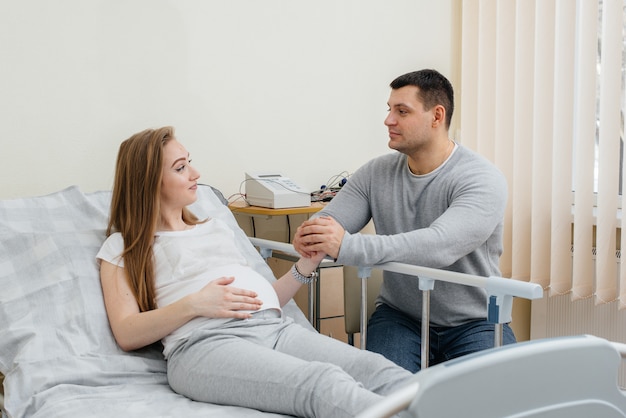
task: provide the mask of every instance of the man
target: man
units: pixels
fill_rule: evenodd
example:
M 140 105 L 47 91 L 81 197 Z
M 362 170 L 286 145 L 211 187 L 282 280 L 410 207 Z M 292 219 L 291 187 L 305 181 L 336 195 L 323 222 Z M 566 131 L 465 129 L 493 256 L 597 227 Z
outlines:
M 451 140 L 448 134 L 454 106 L 453 88 L 446 78 L 435 70 L 422 70 L 400 76 L 392 82 L 388 105 L 389 113 L 385 121 L 389 134 L 389 147 L 397 152 L 375 158 L 356 171 L 342 189 L 318 216 L 302 224 L 295 235 L 294 246 L 304 257 L 315 251 L 322 251 L 346 265 L 371 265 L 393 261 L 484 276 L 499 276 L 499 258 L 502 252 L 502 228 L 507 196 L 507 185 L 502 173 L 484 158 Z M 435 364 L 494 346 L 494 326 L 486 321 L 487 313 L 486 293 L 482 289 L 437 281 L 431 294 L 430 343 L 429 364 Z M 413 373 L 421 369 L 421 296 L 416 278 L 386 271 L 376 309 L 368 324 L 367 349 L 380 353 Z M 503 344 L 515 343 L 515 337 L 507 323 L 503 328 Z M 371 218 L 377 235 L 358 234 Z

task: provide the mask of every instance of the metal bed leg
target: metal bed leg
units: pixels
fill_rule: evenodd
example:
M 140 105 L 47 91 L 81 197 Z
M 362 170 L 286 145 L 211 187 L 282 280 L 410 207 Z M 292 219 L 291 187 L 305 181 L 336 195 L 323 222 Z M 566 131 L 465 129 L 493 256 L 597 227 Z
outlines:
M 368 310 L 368 303 L 367 280 L 371 275 L 371 268 L 367 267 L 358 267 L 358 276 L 361 280 L 361 298 L 360 321 L 360 349 L 365 350 L 366 348 L 367 332 Z
M 429 345 L 430 341 L 429 334 L 429 327 L 430 305 L 430 290 L 422 290 L 422 312 L 421 335 L 421 364 L 420 368 L 423 369 L 427 368 L 429 365 Z
M 360 347 L 362 350 L 366 350 L 367 330 L 367 321 L 368 317 L 367 306 L 367 277 L 361 277 L 361 301 L 360 324 Z
M 499 323 L 498 323 L 494 325 L 494 347 L 498 347 L 502 346 L 503 342 L 503 324 Z
M 314 296 L 319 294 L 319 289 L 320 285 L 319 280 L 319 267 L 318 269 L 318 279 L 308 284 L 308 313 L 309 321 L 314 328 L 319 331 L 319 325 L 316 319 L 317 314 L 315 313 L 320 311 L 318 306 L 317 312 L 315 308 L 315 304 L 319 305 L 319 301 Z
M 421 369 L 426 369 L 429 365 L 429 349 L 430 339 L 429 333 L 430 311 L 430 292 L 434 287 L 434 280 L 432 279 L 419 277 L 419 288 L 422 292 L 422 310 L 421 333 Z

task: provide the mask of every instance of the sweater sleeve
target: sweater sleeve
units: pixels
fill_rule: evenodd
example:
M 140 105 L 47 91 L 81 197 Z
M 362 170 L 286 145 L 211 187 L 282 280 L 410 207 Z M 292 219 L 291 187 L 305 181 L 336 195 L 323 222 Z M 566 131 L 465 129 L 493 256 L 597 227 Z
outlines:
M 330 216 L 340 223 L 347 232 L 357 232 L 364 228 L 372 217 L 370 202 L 370 194 L 371 184 L 369 179 L 370 171 L 366 168 L 372 163 L 370 163 L 355 172 L 344 186 L 326 206 L 322 211 L 316 213 L 314 217 L 323 216 Z
M 349 265 L 371 265 L 394 261 L 436 268 L 446 268 L 474 251 L 477 265 L 476 273 L 486 274 L 488 269 L 498 271 L 496 264 L 501 252 L 501 227 L 507 199 L 507 188 L 505 179 L 497 169 L 481 159 L 469 159 L 469 164 L 460 159 L 434 176 L 416 198 L 406 191 L 412 185 L 402 178 L 402 166 L 397 171 L 387 170 L 388 182 L 382 185 L 380 178 L 382 173 L 370 169 L 370 175 L 359 175 L 351 188 L 332 206 L 328 207 L 328 214 L 338 220 L 346 230 L 337 261 Z M 373 207 L 372 215 L 378 235 L 358 234 L 359 228 L 370 214 L 360 206 Z M 475 270 L 467 266 L 462 270 Z M 370 187 L 362 183 L 369 181 Z M 381 193 L 376 188 L 386 190 Z

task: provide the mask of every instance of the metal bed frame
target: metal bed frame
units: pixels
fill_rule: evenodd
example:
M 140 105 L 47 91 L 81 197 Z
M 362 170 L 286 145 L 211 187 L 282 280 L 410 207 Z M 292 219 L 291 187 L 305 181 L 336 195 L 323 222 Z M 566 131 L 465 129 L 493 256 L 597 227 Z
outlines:
M 528 299 L 539 299 L 543 297 L 543 290 L 541 285 L 497 277 L 486 277 L 393 262 L 383 264 L 358 268 L 358 275 L 361 280 L 360 343 L 361 349 L 365 349 L 367 337 L 367 282 L 373 268 L 416 276 L 419 288 L 422 292 L 422 335 L 423 341 L 421 348 L 422 368 L 428 367 L 430 300 L 430 294 L 437 280 L 483 288 L 489 296 L 488 301 L 488 319 L 495 327 L 494 347 L 502 346 L 502 325 L 511 321 L 512 317 L 512 305 L 513 297 L 520 297 Z M 261 255 L 264 259 L 271 257 L 275 251 L 289 255 L 298 255 L 292 244 L 282 243 L 264 239 L 251 237 L 250 242 L 258 248 Z M 309 314 L 313 311 L 312 293 L 310 288 L 309 295 Z

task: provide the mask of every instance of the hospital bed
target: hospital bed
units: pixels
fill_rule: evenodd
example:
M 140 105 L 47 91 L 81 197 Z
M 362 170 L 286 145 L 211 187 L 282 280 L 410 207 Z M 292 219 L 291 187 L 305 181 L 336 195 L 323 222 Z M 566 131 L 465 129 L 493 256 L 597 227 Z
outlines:
M 626 345 L 607 341 L 593 336 L 572 336 L 526 342 L 490 349 L 436 365 L 417 373 L 409 385 L 363 413 L 356 418 L 384 418 L 406 409 L 409 416 L 418 418 L 463 417 L 502 418 L 626 418 L 626 394 L 617 385 L 619 366 L 626 354 Z
M 117 345 L 111 332 L 104 307 L 95 255 L 105 238 L 111 193 L 106 191 L 84 193 L 75 186 L 46 196 L 0 201 L 0 372 L 5 376 L 3 418 L 66 418 L 70 417 L 111 418 L 181 417 L 190 418 L 259 418 L 283 416 L 244 408 L 195 402 L 173 392 L 167 383 L 165 362 L 158 344 L 133 352 L 124 352 Z M 239 247 L 254 269 L 270 280 L 274 280 L 272 272 L 237 224 L 230 210 L 210 187 L 201 187 L 198 191 L 199 198 L 192 210 L 201 217 L 209 216 L 223 220 L 232 227 Z M 289 302 L 284 311 L 302 325 L 311 326 L 294 302 Z
M 5 374 L 3 418 L 116 417 L 142 418 L 147 417 L 276 417 L 283 416 L 244 408 L 194 402 L 175 393 L 169 388 L 159 344 L 129 353 L 120 350 L 111 333 L 103 303 L 95 255 L 104 239 L 111 194 L 106 191 L 84 193 L 75 186 L 46 196 L 0 201 L 0 373 Z M 219 193 L 207 186 L 198 189 L 198 200 L 192 209 L 200 216 L 220 218 L 232 227 L 239 247 L 254 269 L 271 281 L 275 278 L 259 252 L 266 257 L 273 249 L 260 242 L 251 242 L 242 231 Z M 394 411 L 428 403 L 420 394 L 428 385 L 422 378 L 432 383 L 437 381 L 431 370 L 452 370 L 481 360 L 473 357 L 464 362 L 445 363 L 420 372 L 404 392 L 393 395 L 367 413 L 381 413 L 373 416 L 388 416 Z M 508 319 L 512 296 L 534 297 L 535 287 L 529 284 L 507 284 L 515 281 L 496 278 L 474 278 L 477 285 L 485 287 L 490 295 L 490 315 L 496 325 Z M 461 280 L 457 277 L 432 278 L 439 272 L 421 269 L 420 283 L 426 298 L 434 280 Z M 285 313 L 304 326 L 314 330 L 292 300 L 285 307 Z M 367 267 L 358 269 L 365 292 L 371 270 Z M 498 355 L 494 351 L 483 363 L 495 364 Z M 399 270 L 414 267 L 393 264 L 382 267 Z M 287 251 L 294 251 L 288 244 L 270 243 Z M 416 416 L 429 416 L 416 409 Z M 508 347 L 493 349 L 508 352 Z M 522 381 L 531 386 L 525 375 Z

